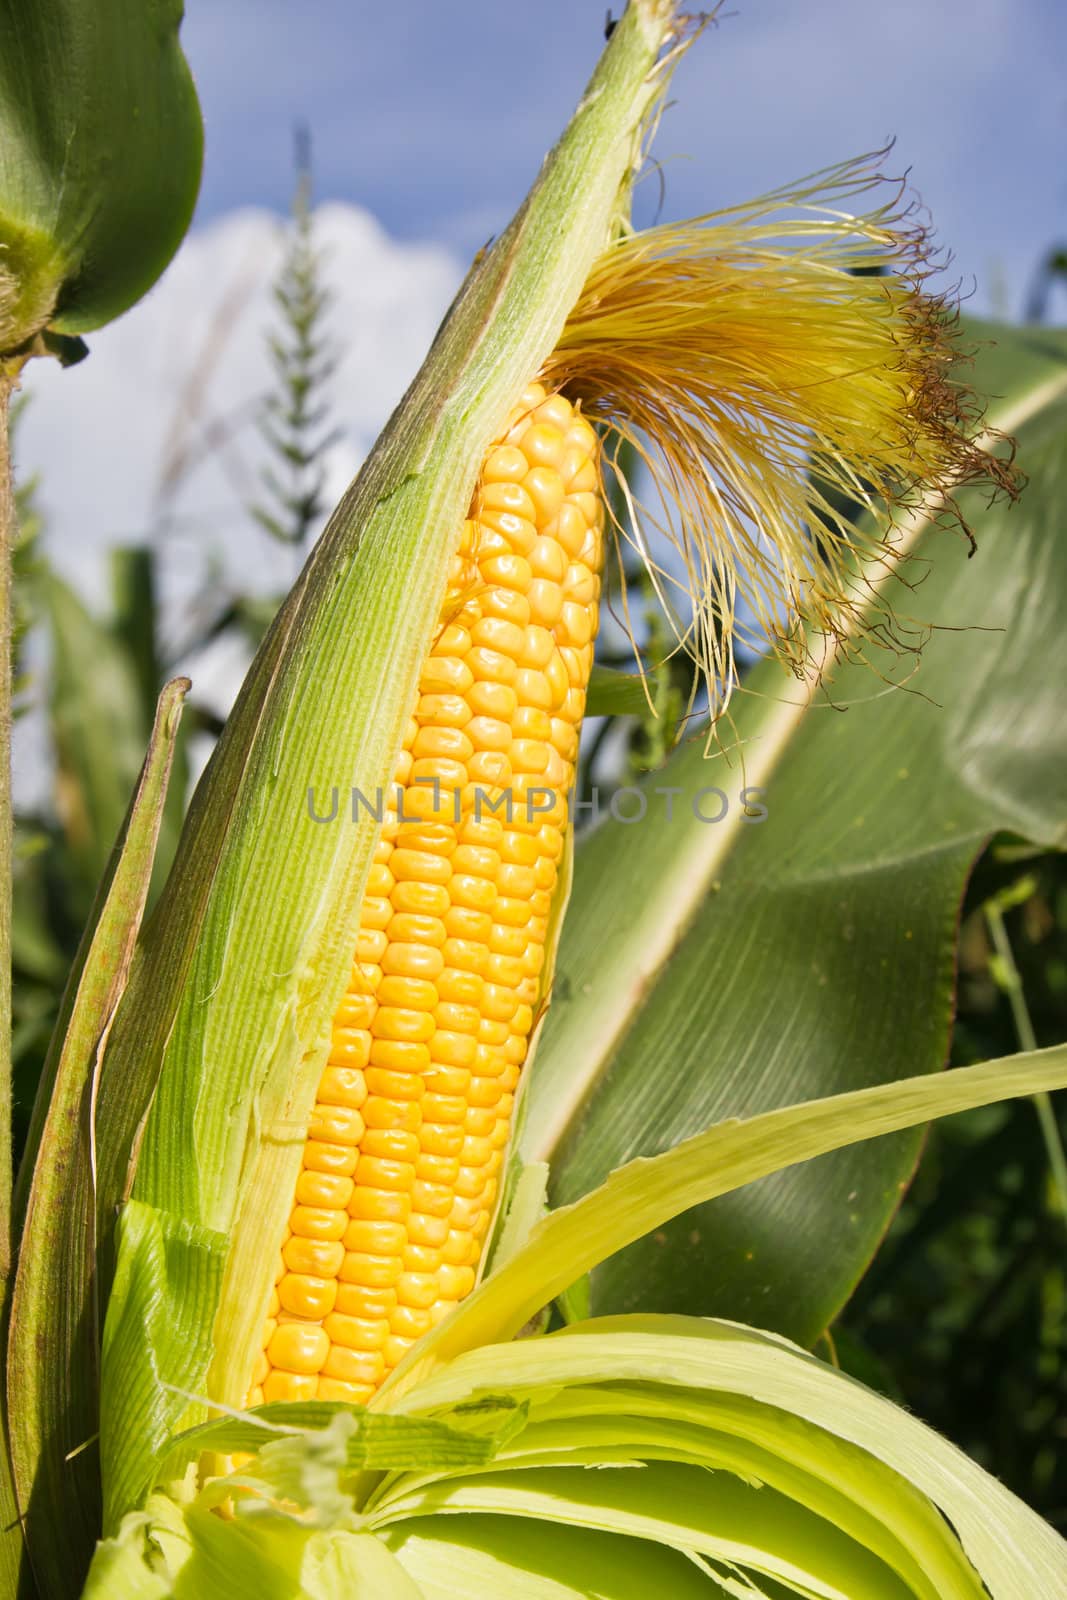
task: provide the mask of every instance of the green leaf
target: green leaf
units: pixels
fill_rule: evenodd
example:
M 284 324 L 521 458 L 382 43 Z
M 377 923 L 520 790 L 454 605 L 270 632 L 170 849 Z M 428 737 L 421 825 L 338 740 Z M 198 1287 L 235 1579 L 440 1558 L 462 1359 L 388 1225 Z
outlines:
M 649 703 L 643 682 L 639 675 L 625 673 L 595 664 L 591 672 L 585 707 L 587 716 L 626 715 L 648 715 Z
M 160 1482 L 181 1477 L 186 1467 L 206 1450 L 223 1455 L 260 1450 L 272 1438 L 315 1431 L 327 1427 L 338 1414 L 353 1418 L 354 1426 L 346 1441 L 346 1466 L 353 1471 L 401 1470 L 429 1464 L 438 1469 L 487 1463 L 524 1426 L 525 1408 L 510 1396 L 492 1397 L 457 1413 L 449 1422 L 357 1410 L 335 1403 L 321 1401 L 272 1403 L 202 1424 L 171 1440 L 157 1474 Z
M 893 690 L 863 667 L 840 664 L 815 696 L 767 662 L 738 697 L 726 754 L 707 759 L 699 736 L 642 784 L 649 811 L 638 825 L 608 820 L 581 840 L 550 1010 L 528 1090 L 523 1158 L 552 1161 L 551 1203 L 569 1203 L 634 1155 L 655 1153 L 719 1119 L 942 1067 L 952 1016 L 957 911 L 967 876 L 990 834 L 1004 829 L 1046 846 L 1067 837 L 1067 745 L 1059 700 L 1067 673 L 1067 546 L 1059 536 L 1067 479 L 1067 340 L 996 329 L 996 347 L 981 350 L 976 381 L 996 398 L 990 420 L 1015 433 L 1029 485 L 1015 507 L 960 496 L 978 538 L 978 554 L 913 517 L 902 534 L 917 550 L 915 595 L 899 588 L 899 609 L 937 624 L 918 671 L 887 655 L 884 672 L 908 682 Z M 812 1342 L 838 1311 L 873 1253 L 917 1158 L 918 1134 L 791 1171 L 670 1224 L 594 1274 L 593 1310 L 651 1308 L 731 1315 Z M 768 810 L 759 824 L 742 814 L 745 788 Z
M 72 894 L 72 915 L 77 926 L 88 913 L 124 815 L 141 763 L 145 739 L 145 726 L 135 660 L 127 643 L 94 617 L 70 585 L 49 569 L 36 580 L 42 609 L 47 619 L 52 643 L 48 707 L 55 758 L 55 802 L 63 830 Z
M 747 1540 L 751 1553 L 741 1561 L 761 1571 L 807 1566 L 805 1594 L 944 1596 L 982 1596 L 980 1577 L 995 1600 L 1057 1594 L 1067 1582 L 1067 1546 L 1043 1521 L 954 1447 L 891 1403 L 778 1338 L 730 1324 L 660 1316 L 597 1320 L 541 1339 L 480 1348 L 439 1369 L 401 1401 L 404 1411 L 443 1413 L 486 1389 L 521 1392 L 531 1400 L 531 1425 L 510 1452 L 510 1473 L 390 1478 L 365 1508 L 403 1560 L 403 1519 L 434 1509 L 547 1517 L 669 1541 L 722 1559 L 731 1540 Z M 603 1417 L 616 1418 L 620 1447 L 632 1432 L 631 1461 L 658 1459 L 630 1418 L 645 1417 L 653 1434 L 659 1420 L 664 1455 L 704 1466 L 700 1479 L 675 1471 L 655 1481 L 646 1468 L 625 1470 L 621 1450 L 604 1446 Z M 532 1471 L 541 1423 L 552 1424 L 560 1460 L 569 1448 L 587 1463 L 574 1473 Z M 596 1456 L 616 1471 L 588 1472 L 588 1461 Z
M 389 1378 L 375 1399 L 388 1407 L 441 1363 L 495 1340 L 513 1337 L 538 1310 L 612 1255 L 691 1207 L 828 1152 L 1005 1098 L 1067 1086 L 1067 1045 L 935 1076 L 905 1080 L 762 1113 L 748 1120 L 721 1123 L 654 1158 L 639 1158 L 614 1171 L 601 1186 L 570 1205 L 550 1212 L 533 1230 L 525 1246 L 495 1272 L 444 1322 L 422 1338 Z
M 210 1356 L 213 1311 L 217 1300 L 227 1245 L 226 1238 L 131 1199 L 123 1209 L 119 1223 L 117 1268 L 107 1309 L 101 1352 L 100 1415 L 100 1456 L 103 1485 L 103 1523 L 105 1534 L 114 1534 L 125 1511 L 142 1503 L 151 1485 L 155 1466 L 195 1395 L 188 1392 L 200 1382 Z
M 541 1524 L 525 1516 L 465 1516 L 409 1518 L 389 1540 L 424 1600 L 565 1600 L 653 1600 L 720 1600 L 725 1591 L 708 1578 L 687 1553 L 651 1542 L 572 1526 L 557 1518 L 549 1535 Z
M 202 126 L 195 90 L 178 42 L 183 0 L 5 0 L 4 49 L 0 58 L 0 284 L 0 355 L 8 354 L 47 326 L 60 334 L 77 334 L 111 321 L 147 292 L 169 262 L 189 225 L 199 188 L 202 153 Z
M 95 1278 L 93 1107 L 99 1054 L 122 992 L 145 902 L 179 720 L 189 680 L 176 679 L 162 693 L 144 767 L 68 982 L 40 1086 L 16 1194 L 15 1217 L 21 1240 L 8 1340 L 7 1375 L 11 1455 L 30 1557 L 43 1597 L 69 1595 L 71 1575 L 84 1573 L 100 1526 L 99 1466 L 94 1441 L 97 1429 L 98 1338 Z

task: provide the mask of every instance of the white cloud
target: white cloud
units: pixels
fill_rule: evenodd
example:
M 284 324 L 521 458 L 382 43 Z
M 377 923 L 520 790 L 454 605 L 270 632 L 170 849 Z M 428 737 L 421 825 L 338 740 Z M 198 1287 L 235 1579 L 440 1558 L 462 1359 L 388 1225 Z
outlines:
M 241 210 L 190 236 L 158 287 L 118 324 L 90 337 L 90 358 L 66 372 L 46 361 L 31 365 L 24 385 L 32 397 L 19 437 L 19 469 L 40 473 L 49 552 L 58 565 L 91 590 L 99 587 L 101 556 L 108 545 L 156 536 L 174 547 L 170 567 L 191 563 L 198 549 L 216 553 L 231 578 L 260 589 L 285 569 L 288 553 L 265 551 L 266 537 L 254 532 L 247 513 L 266 455 L 254 418 L 271 381 L 265 335 L 278 321 L 270 294 L 285 243 L 283 225 L 268 212 Z M 443 248 L 394 242 L 366 210 L 332 203 L 316 214 L 324 277 L 332 299 L 327 324 L 340 361 L 331 383 L 334 417 L 343 435 L 329 457 L 330 491 L 340 493 L 417 368 L 460 277 L 459 263 Z
M 106 551 L 115 544 L 155 540 L 162 557 L 164 615 L 169 635 L 186 636 L 181 613 L 206 577 L 215 591 L 280 592 L 294 579 L 298 557 L 260 530 L 248 513 L 267 455 L 255 418 L 272 379 L 265 336 L 278 320 L 271 293 L 284 247 L 284 226 L 269 212 L 244 210 L 193 233 L 156 289 L 119 323 L 90 337 L 90 358 L 65 372 L 52 362 L 33 362 L 23 384 L 30 398 L 17 438 L 18 476 L 39 473 L 47 553 L 57 567 L 93 600 L 107 589 Z M 316 232 L 331 302 L 327 327 L 339 361 L 329 386 L 339 439 L 328 455 L 327 501 L 335 503 L 417 369 L 460 278 L 460 263 L 443 247 L 396 242 L 360 207 L 331 203 L 316 213 Z M 246 665 L 243 652 L 228 645 L 181 664 L 194 675 L 194 694 L 220 711 L 227 709 Z M 31 715 L 18 725 L 18 791 L 24 803 L 40 798 L 46 779 L 40 722 Z

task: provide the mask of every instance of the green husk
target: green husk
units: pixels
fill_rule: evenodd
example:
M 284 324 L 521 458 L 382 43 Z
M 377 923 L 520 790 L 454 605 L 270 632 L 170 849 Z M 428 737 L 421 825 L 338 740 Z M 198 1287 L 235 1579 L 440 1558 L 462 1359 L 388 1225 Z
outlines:
M 502 415 L 550 352 L 587 274 L 624 210 L 642 126 L 663 82 L 657 59 L 671 32 L 674 7 L 668 0 L 636 0 L 615 31 L 578 111 L 513 223 L 472 271 L 410 390 L 339 508 L 264 643 L 193 803 L 169 885 L 141 943 L 105 1061 L 98 1112 L 110 1140 L 98 1172 L 99 1225 L 106 1253 L 115 1205 L 125 1197 L 129 1156 L 148 1112 L 133 1193 L 162 1216 L 230 1241 L 210 1373 L 189 1385 L 231 1405 L 243 1401 L 332 1015 L 344 986 L 377 826 L 363 809 L 359 824 L 318 825 L 309 815 L 306 794 L 384 789 L 392 773 L 479 463 Z M 123 1474 L 124 1441 L 116 1434 L 102 1461 L 106 1482 Z

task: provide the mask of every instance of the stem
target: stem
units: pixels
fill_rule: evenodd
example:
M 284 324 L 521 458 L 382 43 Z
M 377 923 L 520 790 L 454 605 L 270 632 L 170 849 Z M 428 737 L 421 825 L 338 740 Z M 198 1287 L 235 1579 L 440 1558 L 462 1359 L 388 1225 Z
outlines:
M 1008 998 L 1020 1047 L 1025 1052 L 1037 1050 L 1037 1041 L 1025 997 L 1021 977 L 1015 962 L 1001 907 L 994 899 L 984 906 L 986 920 L 1001 969 L 1001 985 Z M 1043 1091 L 1031 1097 L 1036 1111 L 1056 1192 L 1061 1217 L 1067 1218 L 1067 1161 L 1050 1095 Z
M 9 416 L 11 396 L 18 380 L 0 366 L 0 1281 L 6 1282 L 11 1268 L 10 1202 L 12 1183 L 11 979 L 12 822 L 10 760 L 11 722 L 11 560 L 17 529 L 9 444 Z

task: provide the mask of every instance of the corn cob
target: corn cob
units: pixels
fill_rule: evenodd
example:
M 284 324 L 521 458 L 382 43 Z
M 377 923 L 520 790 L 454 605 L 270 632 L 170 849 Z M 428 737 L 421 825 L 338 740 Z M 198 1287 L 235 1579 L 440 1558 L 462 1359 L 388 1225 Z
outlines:
M 598 617 L 603 526 L 596 433 L 567 399 L 534 383 L 525 391 L 490 450 L 451 571 L 436 640 L 425 666 L 395 777 L 395 809 L 387 811 L 364 898 L 350 984 L 334 1018 L 330 1055 L 322 1076 L 248 1402 L 311 1398 L 365 1402 L 413 1344 L 472 1290 L 491 1219 L 518 1081 L 543 988 L 542 971 Z

